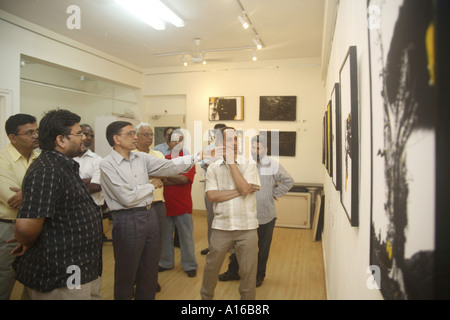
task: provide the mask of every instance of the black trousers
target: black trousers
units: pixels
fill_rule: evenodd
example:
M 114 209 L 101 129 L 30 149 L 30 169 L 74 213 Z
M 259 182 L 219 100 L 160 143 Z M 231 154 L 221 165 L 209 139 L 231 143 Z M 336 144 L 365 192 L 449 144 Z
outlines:
M 276 218 L 266 224 L 260 225 L 257 230 L 258 236 L 258 255 L 257 280 L 261 281 L 265 279 L 266 273 L 266 268 L 273 236 L 273 231 L 275 226 Z M 234 253 L 229 257 L 230 261 L 228 267 L 227 273 L 233 276 L 238 276 L 239 265 L 235 254 Z
M 112 232 L 115 263 L 114 290 L 114 300 L 131 300 L 134 295 L 135 300 L 154 300 L 156 293 L 158 271 L 159 255 L 159 221 L 156 210 L 152 207 L 150 211 L 144 210 L 140 211 L 124 210 L 113 213 L 113 228 Z M 132 288 L 136 286 L 135 292 Z

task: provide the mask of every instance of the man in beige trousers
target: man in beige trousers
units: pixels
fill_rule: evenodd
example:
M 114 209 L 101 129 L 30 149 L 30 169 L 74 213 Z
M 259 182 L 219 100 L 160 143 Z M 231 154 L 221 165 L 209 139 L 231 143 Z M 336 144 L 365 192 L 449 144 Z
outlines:
M 258 245 L 257 229 L 258 227 L 255 192 L 260 188 L 260 181 L 256 165 L 237 155 L 237 139 L 235 130 L 231 128 L 222 128 L 217 145 L 222 144 L 223 159 L 218 160 L 209 166 L 206 179 L 206 192 L 210 201 L 214 203 L 214 216 L 209 252 L 206 258 L 206 263 L 201 291 L 201 297 L 205 300 L 213 299 L 219 272 L 227 253 L 234 247 L 240 267 L 239 271 L 240 279 L 239 291 L 243 300 L 255 300 Z M 216 155 L 220 154 L 217 149 Z

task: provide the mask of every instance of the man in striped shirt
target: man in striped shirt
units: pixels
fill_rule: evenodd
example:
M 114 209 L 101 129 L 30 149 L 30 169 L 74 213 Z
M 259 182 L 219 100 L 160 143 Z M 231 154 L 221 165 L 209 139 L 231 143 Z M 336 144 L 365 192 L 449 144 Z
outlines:
M 251 163 L 246 159 L 237 156 L 237 137 L 234 128 L 222 128 L 217 144 L 223 146 L 223 159 L 217 160 L 208 167 L 206 179 L 206 192 L 210 201 L 214 203 L 214 212 L 215 216 L 212 225 L 212 231 L 208 255 L 207 255 L 201 294 L 202 299 L 207 300 L 213 299 L 217 278 L 226 255 L 230 249 L 234 248 L 241 267 L 239 271 L 241 279 L 239 290 L 243 300 L 254 300 L 256 291 L 257 249 L 257 231 L 258 226 L 255 193 L 260 186 L 260 181 L 255 163 Z
M 276 220 L 276 213 L 274 201 L 283 196 L 293 187 L 294 181 L 290 174 L 284 168 L 281 164 L 267 156 L 268 151 L 266 137 L 262 136 L 256 136 L 252 138 L 252 157 L 257 163 L 257 167 L 261 182 L 261 190 L 256 194 L 257 206 L 257 216 L 259 224 L 258 231 L 258 264 L 256 280 L 256 287 L 261 286 L 266 274 L 266 268 Z M 220 281 L 239 280 L 239 265 L 235 254 L 230 255 L 230 262 L 227 271 L 219 276 Z

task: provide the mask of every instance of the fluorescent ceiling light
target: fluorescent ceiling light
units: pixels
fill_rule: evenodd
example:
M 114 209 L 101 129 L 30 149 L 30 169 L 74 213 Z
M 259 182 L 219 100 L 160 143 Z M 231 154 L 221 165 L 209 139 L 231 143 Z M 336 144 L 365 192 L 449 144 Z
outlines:
M 177 27 L 184 27 L 184 21 L 180 18 L 159 0 L 113 0 L 134 15 L 149 25 L 153 28 L 157 30 L 165 30 L 165 22 L 169 22 Z

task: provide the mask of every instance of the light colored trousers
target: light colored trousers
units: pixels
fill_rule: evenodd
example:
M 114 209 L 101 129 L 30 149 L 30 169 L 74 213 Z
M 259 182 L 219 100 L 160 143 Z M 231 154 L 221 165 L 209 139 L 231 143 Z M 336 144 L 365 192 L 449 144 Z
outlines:
M 255 300 L 256 292 L 256 281 L 258 250 L 258 241 L 257 230 L 227 231 L 213 229 L 212 231 L 209 252 L 206 258 L 206 263 L 204 271 L 203 281 L 201 291 L 201 296 L 203 300 L 212 300 L 214 295 L 214 291 L 218 280 L 218 276 L 226 255 L 230 250 L 234 247 L 239 264 L 239 269 L 240 283 L 239 290 L 242 300 Z
M 15 261 L 15 256 L 9 253 L 17 246 L 17 243 L 6 243 L 7 240 L 13 238 L 14 228 L 14 224 L 10 223 L 0 222 L 0 300 L 9 300 L 10 296 L 15 284 L 15 273 L 12 267 L 12 263 Z
M 101 284 L 101 276 L 99 278 L 87 284 L 81 285 L 79 289 L 70 289 L 66 287 L 55 289 L 49 292 L 40 292 L 27 288 L 30 300 L 101 300 L 99 295 Z
M 198 266 L 195 256 L 195 249 L 193 237 L 193 227 L 194 229 L 192 214 L 187 213 L 177 216 L 166 216 L 166 225 L 163 237 L 163 242 L 159 265 L 164 268 L 172 269 L 175 265 L 174 256 L 174 247 L 173 234 L 176 226 L 179 235 L 181 256 L 181 264 L 184 271 L 188 271 L 197 270 Z

